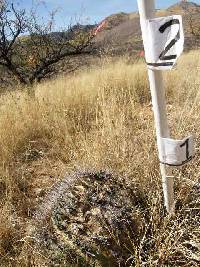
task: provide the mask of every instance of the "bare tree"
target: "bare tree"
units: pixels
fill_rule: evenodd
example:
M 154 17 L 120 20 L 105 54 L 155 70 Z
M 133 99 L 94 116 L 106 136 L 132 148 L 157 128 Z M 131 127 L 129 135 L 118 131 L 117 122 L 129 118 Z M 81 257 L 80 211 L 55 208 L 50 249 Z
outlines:
M 57 71 L 56 64 L 65 58 L 66 64 L 73 58 L 81 54 L 87 54 L 92 51 L 94 34 L 88 29 L 79 25 L 69 27 L 61 32 L 56 33 L 52 32 L 54 22 L 55 12 L 52 13 L 49 20 L 46 24 L 39 24 L 36 15 L 33 11 L 28 16 L 25 10 L 17 9 L 14 5 L 4 1 L 0 8 L 0 65 L 7 69 L 20 83 L 27 85 L 31 85 L 35 82 L 38 82 L 47 77 L 48 77 Z M 70 71 L 78 66 L 73 66 L 73 67 L 68 70 Z

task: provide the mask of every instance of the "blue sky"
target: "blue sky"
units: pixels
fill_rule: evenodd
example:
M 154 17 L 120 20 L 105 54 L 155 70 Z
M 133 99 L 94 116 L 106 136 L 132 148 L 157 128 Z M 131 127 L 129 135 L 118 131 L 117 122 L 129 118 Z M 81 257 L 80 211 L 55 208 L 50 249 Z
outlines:
M 132 12 L 137 10 L 137 0 L 43 0 L 15 0 L 11 2 L 13 2 L 24 8 L 30 9 L 33 3 L 38 4 L 39 3 L 37 11 L 39 15 L 40 15 L 45 19 L 48 13 L 52 10 L 58 9 L 56 20 L 57 24 L 57 27 L 68 24 L 72 18 L 73 22 L 77 20 L 83 23 L 91 23 L 98 22 L 105 18 L 105 17 L 110 15 L 114 13 L 123 12 Z M 156 6 L 158 8 L 165 8 L 178 2 L 178 0 L 155 0 Z M 200 0 L 194 0 L 195 3 L 200 4 Z

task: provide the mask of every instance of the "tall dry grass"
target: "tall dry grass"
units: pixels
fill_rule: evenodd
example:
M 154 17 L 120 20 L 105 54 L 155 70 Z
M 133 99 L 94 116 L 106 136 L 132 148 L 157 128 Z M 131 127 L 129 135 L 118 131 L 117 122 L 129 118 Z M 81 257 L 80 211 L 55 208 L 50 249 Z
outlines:
M 70 173 L 79 169 L 107 170 L 127 177 L 133 185 L 140 183 L 154 203 L 161 211 L 162 207 L 161 184 L 159 173 L 159 166 L 156 154 L 154 127 L 147 76 L 144 64 L 130 65 L 121 60 L 115 63 L 103 65 L 96 69 L 92 69 L 71 77 L 64 77 L 46 82 L 35 87 L 35 99 L 31 98 L 26 92 L 16 91 L 1 96 L 0 101 L 0 201 L 1 205 L 0 214 L 0 266 L 24 266 L 22 253 L 26 238 L 26 229 L 29 224 L 37 206 L 54 183 L 61 179 L 65 173 Z M 196 157 L 194 161 L 185 167 L 180 168 L 175 174 L 176 192 L 177 205 L 184 206 L 186 197 L 192 186 L 199 178 L 199 145 L 200 121 L 199 117 L 200 105 L 200 55 L 198 50 L 184 55 L 179 62 L 178 69 L 165 74 L 168 116 L 171 129 L 173 136 L 179 138 L 184 137 L 189 132 L 194 133 L 196 137 Z M 157 251 L 153 251 L 159 259 L 169 257 L 174 253 L 176 244 L 179 245 L 178 241 L 173 238 L 187 227 L 183 224 L 173 225 L 172 238 L 168 238 L 169 232 L 162 232 L 156 222 L 158 214 L 152 207 L 152 219 L 155 214 L 155 237 L 158 243 Z M 188 266 L 198 266 L 197 261 L 188 256 Z M 138 251 L 134 251 L 138 266 L 143 266 Z M 193 227 L 197 232 L 198 222 Z

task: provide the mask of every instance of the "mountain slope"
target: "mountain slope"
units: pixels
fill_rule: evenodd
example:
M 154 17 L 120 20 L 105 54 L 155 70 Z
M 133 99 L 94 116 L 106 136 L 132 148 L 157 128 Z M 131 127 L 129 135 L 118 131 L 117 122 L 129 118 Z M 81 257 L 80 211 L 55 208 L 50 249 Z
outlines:
M 115 14 L 110 16 L 105 19 L 106 24 L 103 30 L 97 35 L 96 40 L 97 46 L 107 52 L 115 55 L 119 55 L 125 53 L 134 53 L 139 50 L 143 49 L 141 35 L 139 16 L 138 12 L 128 14 L 124 13 Z M 179 14 L 183 16 L 185 36 L 185 48 L 186 50 L 194 48 L 199 45 L 197 40 L 191 35 L 190 31 L 189 22 L 190 18 L 195 18 L 195 24 L 198 25 L 200 24 L 200 5 L 190 2 L 182 2 L 182 1 L 164 10 L 157 10 L 156 16 L 165 16 L 175 14 Z

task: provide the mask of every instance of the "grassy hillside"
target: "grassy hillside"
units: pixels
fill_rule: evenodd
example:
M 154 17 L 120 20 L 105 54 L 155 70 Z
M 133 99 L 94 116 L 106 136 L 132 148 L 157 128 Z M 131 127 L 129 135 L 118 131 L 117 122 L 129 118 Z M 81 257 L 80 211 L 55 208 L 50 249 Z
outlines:
M 173 136 L 177 138 L 185 137 L 187 133 L 194 133 L 196 138 L 196 158 L 189 164 L 175 171 L 176 199 L 176 215 L 170 219 L 163 211 L 162 189 L 156 150 L 153 117 L 146 71 L 144 64 L 131 65 L 122 60 L 115 63 L 103 62 L 101 67 L 66 78 L 61 78 L 44 83 L 37 86 L 35 100 L 20 90 L 10 94 L 6 94 L 0 97 L 0 260 L 0 266 L 86 266 L 118 266 L 119 262 L 123 266 L 137 266 L 198 266 L 200 261 L 199 236 L 199 189 L 200 156 L 199 152 L 200 140 L 200 120 L 199 116 L 200 108 L 200 55 L 198 50 L 184 55 L 179 62 L 177 70 L 165 73 L 167 96 L 167 106 L 169 122 Z M 112 249 L 107 247 L 103 254 L 106 261 L 103 265 L 102 261 L 91 257 L 81 249 L 78 244 L 67 250 L 63 243 L 67 242 L 67 236 L 61 230 L 64 241 L 58 233 L 52 238 L 50 234 L 54 232 L 51 220 L 45 221 L 43 225 L 51 245 L 47 246 L 43 235 L 39 244 L 32 244 L 32 240 L 37 240 L 37 235 L 31 229 L 35 226 L 36 232 L 41 230 L 41 221 L 46 219 L 45 213 L 55 212 L 52 204 L 59 193 L 53 186 L 69 174 L 79 171 L 98 173 L 102 170 L 112 174 L 113 179 L 106 185 L 110 188 L 115 180 L 117 193 L 122 191 L 118 185 L 123 178 L 125 188 L 132 188 L 132 192 L 126 190 L 126 199 L 130 199 L 131 204 L 133 194 L 139 195 L 143 206 L 135 202 L 131 215 L 134 220 L 134 227 L 129 230 L 134 233 L 128 243 L 122 236 L 129 231 L 117 229 L 117 232 L 110 228 L 109 237 L 114 244 L 118 244 L 112 256 Z M 47 201 L 40 224 L 36 225 L 36 215 L 42 202 Z M 107 237 L 108 232 L 103 228 L 100 232 Z M 50 191 L 49 200 L 45 200 L 46 193 Z M 93 183 L 88 179 L 88 189 Z M 122 203 L 127 203 L 121 193 Z M 101 248 L 98 244 L 94 243 L 95 248 Z M 69 258 L 69 250 L 73 256 Z M 84 232 L 79 235 L 84 238 Z
M 106 22 L 102 28 L 95 37 L 93 49 L 91 49 L 91 53 L 73 56 L 71 59 L 65 57 L 58 62 L 51 65 L 51 71 L 46 73 L 44 77 L 39 77 L 42 79 L 46 79 L 54 77 L 62 73 L 68 74 L 78 69 L 85 68 L 89 66 L 97 66 L 99 61 L 104 56 L 111 57 L 128 55 L 132 61 L 136 58 L 143 49 L 143 45 L 140 27 L 139 16 L 138 12 L 128 14 L 123 12 L 120 13 L 111 15 L 103 20 Z M 180 1 L 167 9 L 160 10 L 156 10 L 156 16 L 165 16 L 177 14 L 183 15 L 185 42 L 185 51 L 187 51 L 199 48 L 200 44 L 199 32 L 200 18 L 200 5 L 189 2 Z M 22 41 L 24 51 L 22 57 L 22 61 L 18 59 L 14 56 L 15 60 L 22 63 L 19 72 L 26 74 L 24 78 L 28 81 L 35 68 L 38 66 L 41 56 L 45 55 L 46 48 L 50 45 L 43 44 L 43 53 L 38 54 L 34 52 L 35 42 L 39 42 L 39 40 L 44 43 L 45 38 L 36 34 L 38 40 L 29 38 L 30 36 L 22 36 L 18 39 Z M 50 32 L 46 37 L 50 38 L 48 42 L 52 44 L 57 40 L 65 43 L 66 39 L 73 38 L 74 33 L 72 31 L 78 32 L 79 31 L 84 32 L 93 31 L 98 25 L 83 25 L 77 24 L 72 27 L 72 29 L 65 32 Z M 3 65 L 0 69 L 0 94 L 8 90 L 12 90 L 12 87 L 18 82 L 18 78 L 9 71 Z M 15 43 L 18 47 L 19 42 Z M 66 43 L 63 47 L 67 48 Z M 28 47 L 31 49 L 24 49 Z M 18 48 L 20 52 L 22 50 Z

